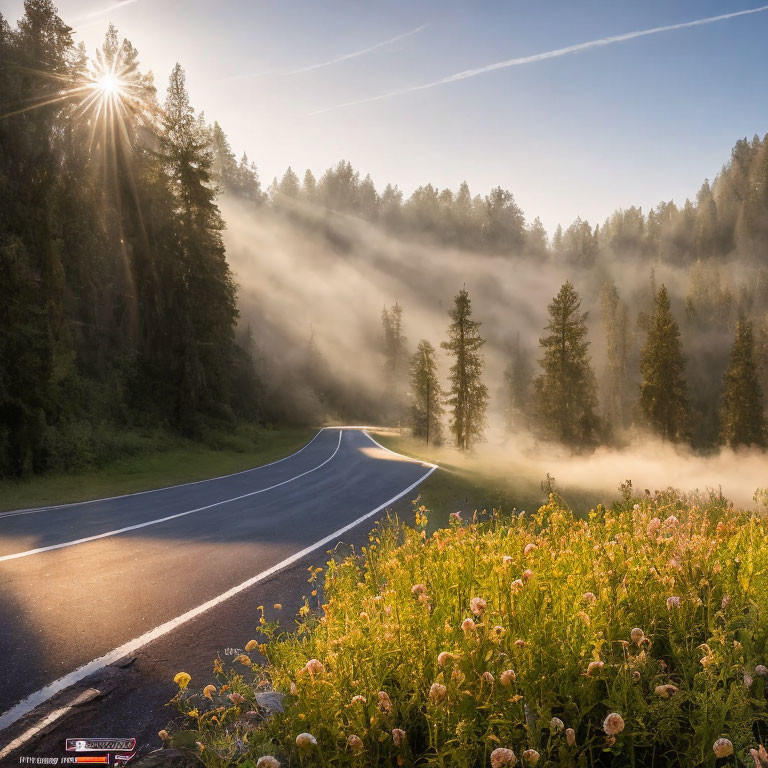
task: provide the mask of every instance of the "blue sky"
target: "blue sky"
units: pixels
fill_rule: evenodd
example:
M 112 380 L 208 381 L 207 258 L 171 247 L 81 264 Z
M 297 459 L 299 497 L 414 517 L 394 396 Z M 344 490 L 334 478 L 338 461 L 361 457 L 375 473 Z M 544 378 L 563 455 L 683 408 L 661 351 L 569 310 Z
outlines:
M 343 157 L 382 187 L 391 180 L 407 193 L 423 183 L 454 187 L 464 178 L 477 193 L 499 184 L 511 190 L 530 220 L 538 214 L 549 230 L 578 216 L 600 222 L 615 208 L 694 196 L 703 178 L 715 176 L 738 138 L 768 131 L 768 104 L 765 74 L 768 69 L 768 11 L 633 39 L 565 56 L 494 71 L 445 85 L 366 102 L 370 97 L 437 81 L 461 71 L 625 33 L 760 7 L 761 2 L 574 0 L 389 0 L 382 2 L 299 0 L 133 0 L 58 0 L 60 13 L 93 52 L 110 20 L 136 45 L 144 66 L 154 71 L 160 90 L 175 60 L 185 66 L 193 104 L 224 127 L 236 152 L 246 151 L 259 167 L 265 185 L 290 163 L 300 174 L 308 166 L 317 174 Z M 0 9 L 12 22 L 20 15 L 21 0 L 0 0 Z M 365 102 L 338 109 L 336 104 Z

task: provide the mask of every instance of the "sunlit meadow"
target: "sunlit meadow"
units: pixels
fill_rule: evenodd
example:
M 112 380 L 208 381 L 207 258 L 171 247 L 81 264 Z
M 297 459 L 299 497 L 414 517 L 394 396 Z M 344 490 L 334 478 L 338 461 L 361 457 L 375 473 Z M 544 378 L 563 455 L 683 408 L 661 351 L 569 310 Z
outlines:
M 720 496 L 686 497 L 672 491 L 634 498 L 626 487 L 623 501 L 578 520 L 555 496 L 534 515 L 481 513 L 426 536 L 428 510 L 416 508 L 415 528 L 389 519 L 372 532 L 369 545 L 361 554 L 310 572 L 313 584 L 324 576 L 324 602 L 318 611 L 305 604 L 292 633 L 262 620 L 265 643 L 250 642 L 231 670 L 215 664 L 215 685 L 178 676 L 179 692 L 173 703 L 186 715 L 185 730 L 161 738 L 194 749 L 206 765 L 274 765 L 399 766 L 677 766 L 768 765 L 761 745 L 768 731 L 768 522 L 762 517 L 735 509 Z M 284 712 L 266 718 L 257 700 L 269 688 L 282 693 Z M 268 663 L 255 663 L 260 651 Z

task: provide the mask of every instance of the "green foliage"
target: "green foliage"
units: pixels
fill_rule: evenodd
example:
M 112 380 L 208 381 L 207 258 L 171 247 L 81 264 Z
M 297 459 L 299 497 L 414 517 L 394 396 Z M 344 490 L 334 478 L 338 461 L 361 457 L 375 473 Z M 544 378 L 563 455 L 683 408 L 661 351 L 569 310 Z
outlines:
M 663 438 L 674 441 L 684 439 L 688 428 L 688 403 L 687 386 L 683 378 L 684 360 L 681 347 L 679 326 L 673 317 L 666 287 L 662 285 L 655 298 L 655 310 L 651 319 L 646 343 L 642 351 L 641 364 L 642 382 L 639 404 L 644 418 L 650 427 Z
M 236 350 L 233 335 L 237 317 L 235 287 L 225 256 L 213 183 L 211 141 L 217 147 L 220 177 L 229 185 L 237 175 L 226 139 L 217 125 L 211 133 L 190 107 L 181 67 L 174 68 L 164 109 L 159 108 L 151 75 L 141 73 L 137 50 L 110 25 L 94 60 L 89 62 L 49 0 L 26 0 L 23 17 L 14 31 L 0 15 L 0 101 L 6 114 L 0 122 L 0 375 L 0 476 L 17 476 L 49 470 L 77 471 L 109 461 L 121 447 L 112 437 L 139 423 L 158 422 L 197 435 L 208 420 L 242 418 L 262 418 L 252 363 Z M 121 89 L 119 109 L 101 109 L 89 85 L 100 73 L 116 71 Z M 62 98 L 62 83 L 73 83 L 69 98 Z
M 588 356 L 587 328 L 586 323 L 587 313 L 580 313 L 581 300 L 573 285 L 568 281 L 561 288 L 558 294 L 549 305 L 549 321 L 545 329 L 550 333 L 539 341 L 544 354 L 540 362 L 543 372 L 535 381 L 536 408 L 540 424 L 555 438 L 568 445 L 585 445 L 594 441 L 598 422 L 594 411 L 597 404 L 596 382 Z
M 489 391 L 482 381 L 483 359 L 479 351 L 485 341 L 479 334 L 480 323 L 472 319 L 471 301 L 467 290 L 463 288 L 455 298 L 455 306 L 449 313 L 452 321 L 448 331 L 448 341 L 442 342 L 441 347 L 454 357 L 455 361 L 450 370 L 449 380 L 451 385 L 448 401 L 452 409 L 452 419 L 451 430 L 455 436 L 456 446 L 462 450 L 469 450 L 475 442 L 482 439 Z
M 382 311 L 384 369 L 384 396 L 389 414 L 389 418 L 396 422 L 400 420 L 403 409 L 403 401 L 404 387 L 408 370 L 409 358 L 407 348 L 407 339 L 403 333 L 402 308 L 397 302 L 390 308 L 384 307 Z
M 534 515 L 505 517 L 495 512 L 424 535 L 428 511 L 418 507 L 415 530 L 391 519 L 375 529 L 361 555 L 327 563 L 322 614 L 313 616 L 307 603 L 291 633 L 261 619 L 266 643 L 250 642 L 232 670 L 215 663 L 217 683 L 204 690 L 182 688 L 173 702 L 185 716 L 181 728 L 197 732 L 199 758 L 208 766 L 241 765 L 272 753 L 284 764 L 351 766 L 404 765 L 485 766 L 493 749 L 537 750 L 543 765 L 653 768 L 718 765 L 712 746 L 720 737 L 732 741 L 737 763 L 746 765 L 749 749 L 764 741 L 768 732 L 768 626 L 762 600 L 768 588 L 768 524 L 765 519 L 732 509 L 720 496 L 686 498 L 672 491 L 640 497 L 627 496 L 610 509 L 599 507 L 580 520 L 553 498 Z M 284 695 L 284 712 L 259 723 L 259 691 L 272 688 Z M 603 725 L 610 712 L 620 715 L 624 728 L 611 736 Z M 318 743 L 302 751 L 295 741 L 298 734 L 310 733 Z M 253 661 L 257 650 L 267 658 L 265 667 Z M 309 569 L 313 587 L 320 569 Z
M 441 418 L 443 413 L 442 392 L 437 372 L 436 353 L 434 348 L 428 340 L 421 340 L 416 351 L 411 359 L 411 394 L 413 403 L 411 411 L 412 433 L 414 437 L 425 439 L 426 444 L 440 445 L 442 441 L 442 429 Z
M 737 325 L 729 363 L 723 378 L 722 400 L 720 420 L 722 442 L 730 446 L 751 445 L 765 446 L 766 436 L 766 426 L 760 384 L 758 379 L 754 355 L 754 343 L 751 322 L 741 317 Z

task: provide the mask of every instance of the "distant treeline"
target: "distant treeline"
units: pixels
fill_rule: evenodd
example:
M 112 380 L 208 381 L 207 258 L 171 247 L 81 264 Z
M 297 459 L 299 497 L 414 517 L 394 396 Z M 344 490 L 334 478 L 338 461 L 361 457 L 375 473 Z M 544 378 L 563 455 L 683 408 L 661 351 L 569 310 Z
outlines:
M 255 204 L 270 204 L 279 210 L 281 201 L 298 199 L 375 222 L 392 234 L 429 239 L 438 244 L 497 254 L 550 257 L 573 267 L 590 268 L 604 259 L 656 260 L 679 266 L 738 253 L 742 257 L 758 259 L 764 257 L 768 241 L 768 137 L 738 140 L 728 161 L 712 184 L 705 180 L 694 201 L 662 202 L 645 214 L 639 206 L 616 211 L 600 225 L 577 219 L 564 230 L 559 225 L 550 239 L 538 217 L 529 225 L 510 191 L 497 186 L 486 195 L 473 195 L 465 181 L 454 191 L 427 184 L 419 187 L 406 200 L 400 188 L 389 183 L 380 193 L 369 175 L 363 177 L 344 159 L 317 179 L 310 169 L 304 173 L 302 181 L 291 167 L 263 193 L 254 165 L 244 155 L 238 165 L 220 126 L 216 123 L 210 130 L 214 157 L 214 168 L 223 188 L 253 200 Z

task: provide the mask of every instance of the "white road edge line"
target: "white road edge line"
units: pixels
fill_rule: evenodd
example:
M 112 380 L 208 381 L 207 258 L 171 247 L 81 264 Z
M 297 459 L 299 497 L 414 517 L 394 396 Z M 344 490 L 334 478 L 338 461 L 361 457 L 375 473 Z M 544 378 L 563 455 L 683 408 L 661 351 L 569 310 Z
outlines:
M 291 459 L 306 449 L 326 430 L 334 428 L 322 427 L 314 437 L 301 448 L 290 455 L 269 463 L 261 465 L 237 472 L 205 479 L 141 491 L 113 496 L 39 507 L 10 510 L 0 513 L 0 518 L 24 514 L 28 514 L 102 502 L 160 492 L 176 488 L 210 482 L 256 471 Z
M 336 448 L 330 457 L 314 468 L 274 485 L 235 497 L 219 501 L 208 505 L 125 527 L 78 539 L 16 553 L 0 556 L 0 562 L 3 562 L 85 543 L 121 534 L 127 532 L 162 523 L 188 515 L 247 498 L 272 490 L 301 478 L 321 468 L 331 461 L 337 454 L 341 445 L 343 430 L 339 429 L 339 441 Z
M 121 659 L 205 612 L 283 569 L 328 543 L 337 541 L 340 536 L 381 511 L 407 494 L 421 483 L 437 469 L 437 465 L 429 465 L 429 471 L 416 481 L 392 498 L 352 522 L 231 589 L 174 619 L 169 621 L 71 672 L 27 697 L 0 716 L 0 732 L 60 692 Z
M 72 709 L 90 701 L 102 694 L 98 689 L 88 689 L 77 696 L 66 705 L 51 712 L 35 725 L 31 727 L 17 738 L 0 750 L 0 761 L 6 757 L 29 741 L 49 725 L 67 715 Z

